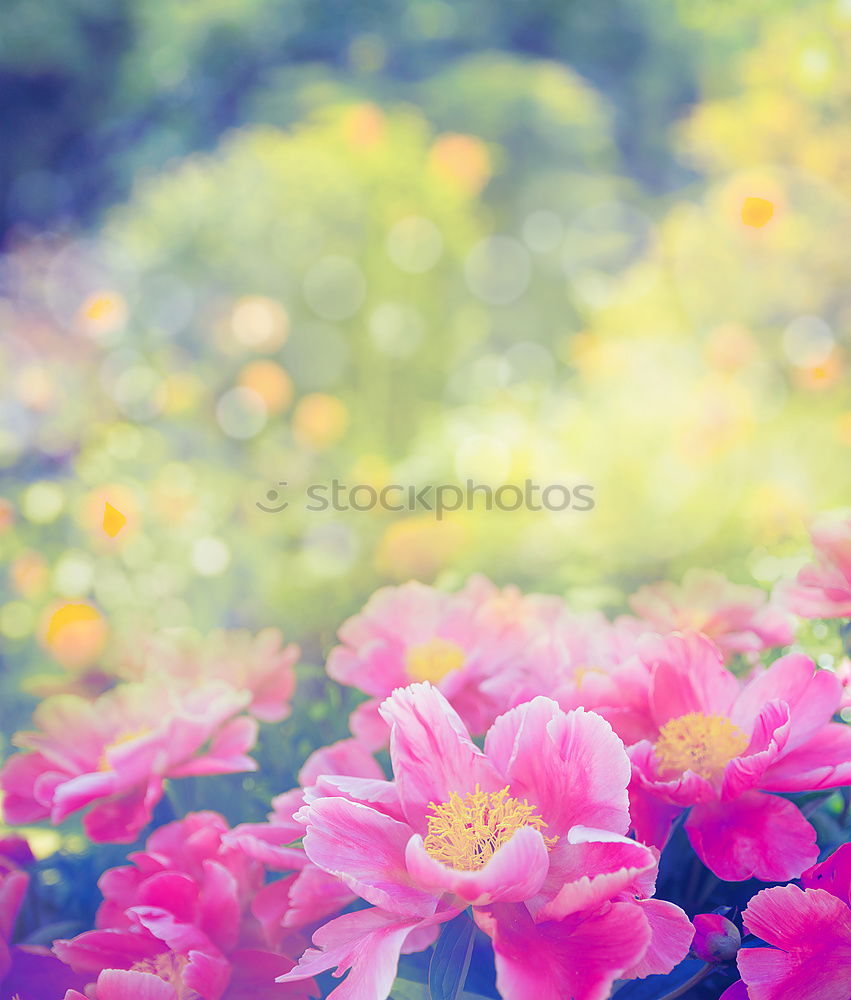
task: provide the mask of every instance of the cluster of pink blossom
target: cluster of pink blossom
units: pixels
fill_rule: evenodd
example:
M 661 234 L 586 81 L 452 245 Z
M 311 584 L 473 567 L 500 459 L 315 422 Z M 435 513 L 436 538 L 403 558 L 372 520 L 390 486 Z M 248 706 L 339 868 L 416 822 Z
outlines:
M 378 591 L 342 628 L 326 665 L 330 677 L 367 695 L 349 719 L 352 736 L 315 751 L 302 767 L 296 787 L 275 797 L 267 822 L 230 826 L 215 812 L 196 812 L 154 830 L 126 866 L 104 872 L 96 928 L 47 948 L 7 944 L 27 885 L 27 852 L 13 841 L 0 859 L 0 984 L 21 999 L 118 1000 L 243 1000 L 318 996 L 326 972 L 343 979 L 328 995 L 337 1000 L 387 1000 L 397 976 L 401 956 L 429 950 L 452 920 L 466 913 L 493 956 L 496 992 L 506 1000 L 605 1000 L 619 981 L 667 975 L 689 956 L 741 976 L 724 994 L 726 1000 L 847 1000 L 851 994 L 851 844 L 821 862 L 816 833 L 798 795 L 851 787 L 851 728 L 842 719 L 851 667 L 821 668 L 795 645 L 795 617 L 851 618 L 851 519 L 820 521 L 812 531 L 817 560 L 771 598 L 758 588 L 730 583 L 717 572 L 691 570 L 681 584 L 643 586 L 630 600 L 632 615 L 576 613 L 557 597 L 498 587 L 478 575 L 454 595 L 416 582 Z M 153 807 L 174 779 L 251 770 L 259 721 L 276 725 L 290 713 L 297 650 L 271 631 L 256 637 L 219 634 L 202 647 L 149 642 L 128 663 L 124 682 L 94 698 L 65 693 L 46 698 L 2 771 L 5 816 L 9 823 L 60 822 L 80 809 L 91 841 L 131 843 L 151 821 Z M 742 945 L 737 927 L 722 914 L 697 914 L 656 896 L 660 859 L 680 828 L 682 841 L 721 883 L 788 883 L 756 891 L 742 914 L 743 932 L 766 946 Z

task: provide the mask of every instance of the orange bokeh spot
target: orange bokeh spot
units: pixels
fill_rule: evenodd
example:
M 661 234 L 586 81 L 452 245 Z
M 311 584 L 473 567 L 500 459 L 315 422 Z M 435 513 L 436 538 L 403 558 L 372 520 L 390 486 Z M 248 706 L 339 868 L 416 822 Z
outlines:
M 467 194 L 472 195 L 478 194 L 490 178 L 492 171 L 490 156 L 487 147 L 483 141 L 473 136 L 456 133 L 447 133 L 438 137 L 432 145 L 429 155 L 430 166 L 438 174 L 454 183 Z
M 762 228 L 770 221 L 774 214 L 774 203 L 767 199 L 754 196 L 749 196 L 744 199 L 741 209 L 741 220 L 743 224 L 755 228 Z
M 10 581 L 17 592 L 26 597 L 32 597 L 43 591 L 49 579 L 49 569 L 46 561 L 39 553 L 30 551 L 23 553 L 14 560 L 10 568 Z
M 91 605 L 84 603 L 70 603 L 49 609 L 42 623 L 43 644 L 58 662 L 69 668 L 84 668 L 92 664 L 103 650 L 107 636 L 107 626 L 99 611 Z
M 15 509 L 12 503 L 4 498 L 0 498 L 0 533 L 4 532 L 10 528 L 15 522 Z
M 314 393 L 305 396 L 300 400 L 293 414 L 293 430 L 297 440 L 316 450 L 323 450 L 337 443 L 343 435 L 349 424 L 349 415 L 345 404 L 336 397 L 321 393 Z
M 428 582 L 434 579 L 440 570 L 452 561 L 467 540 L 467 534 L 461 524 L 447 520 L 436 522 L 432 516 L 426 515 L 407 518 L 392 523 L 388 528 L 379 546 L 376 556 L 376 565 L 379 570 L 395 581 L 401 581 L 414 578 Z
M 104 507 L 103 521 L 102 522 L 103 529 L 108 536 L 114 538 L 123 528 L 127 522 L 126 516 L 106 500 Z
M 135 496 L 129 488 L 119 483 L 106 485 L 90 493 L 83 499 L 80 511 L 80 522 L 95 540 L 100 540 L 104 545 L 116 544 L 122 544 L 138 527 L 138 507 Z M 113 509 L 118 516 L 124 518 L 124 523 L 120 525 L 113 515 L 108 516 L 107 505 Z M 107 530 L 107 526 L 119 528 L 113 535 Z
M 353 146 L 364 148 L 370 148 L 380 143 L 385 133 L 385 117 L 378 107 L 372 104 L 366 103 L 353 108 L 345 118 L 345 133 L 348 140 Z
M 248 364 L 241 371 L 238 380 L 239 385 L 251 390 L 261 398 L 270 412 L 279 412 L 288 408 L 292 401 L 293 393 L 293 382 L 284 368 L 275 362 L 268 360 L 259 360 Z

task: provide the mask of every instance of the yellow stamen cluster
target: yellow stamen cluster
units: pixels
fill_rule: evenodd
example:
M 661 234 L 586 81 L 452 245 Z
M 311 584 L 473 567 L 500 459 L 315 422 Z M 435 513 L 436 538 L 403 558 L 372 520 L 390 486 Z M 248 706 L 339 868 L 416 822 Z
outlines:
M 725 717 L 694 712 L 670 720 L 661 727 L 659 737 L 655 747 L 655 755 L 660 775 L 664 777 L 678 776 L 689 770 L 708 780 L 716 779 L 721 775 L 727 763 L 746 749 L 749 741 L 746 734 Z
M 462 667 L 465 659 L 465 652 L 460 646 L 453 642 L 438 637 L 434 637 L 423 643 L 410 647 L 406 656 L 406 666 L 408 674 L 413 681 L 428 681 L 436 683 L 451 671 Z
M 189 960 L 184 956 L 178 955 L 172 952 L 168 952 L 137 962 L 131 967 L 131 971 L 145 972 L 155 975 L 165 982 L 173 987 L 177 995 L 177 1000 L 201 1000 L 200 994 L 184 985 L 184 972 Z
M 508 786 L 495 793 L 482 792 L 477 784 L 475 791 L 462 796 L 456 792 L 451 793 L 449 801 L 441 804 L 429 803 L 431 814 L 428 818 L 428 834 L 424 842 L 425 849 L 432 857 L 455 870 L 474 871 L 483 867 L 500 847 L 507 843 L 516 831 L 527 826 L 540 831 L 547 825 L 532 805 L 525 801 L 510 797 Z M 559 837 L 543 837 L 548 848 L 553 848 Z

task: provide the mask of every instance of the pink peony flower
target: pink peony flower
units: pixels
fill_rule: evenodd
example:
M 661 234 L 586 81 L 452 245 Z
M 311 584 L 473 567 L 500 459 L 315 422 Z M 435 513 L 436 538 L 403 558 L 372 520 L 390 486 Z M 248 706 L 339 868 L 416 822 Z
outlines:
M 144 851 L 130 855 L 131 865 L 106 871 L 98 883 L 104 898 L 96 918 L 97 929 L 53 944 L 56 954 L 73 969 L 97 982 L 87 993 L 94 1000 L 108 1000 L 132 996 L 195 998 L 199 1000 L 271 1000 L 315 995 L 314 983 L 288 987 L 275 984 L 275 978 L 295 965 L 287 952 L 298 953 L 305 945 L 301 936 L 286 930 L 271 914 L 281 917 L 276 904 L 270 905 L 276 883 L 266 885 L 264 866 L 227 842 L 228 826 L 216 813 L 194 813 L 151 834 Z M 170 994 L 160 983 L 170 986 Z
M 118 669 L 127 679 L 143 681 L 152 677 L 167 677 L 173 682 L 190 687 L 212 679 L 218 680 L 240 691 L 250 691 L 251 698 L 246 711 L 264 723 L 277 723 L 288 717 L 296 683 L 294 668 L 301 652 L 296 644 L 283 645 L 283 636 L 277 629 L 268 628 L 255 635 L 243 630 L 217 630 L 202 639 L 187 632 L 165 631 L 136 643 L 121 655 Z
M 330 676 L 340 683 L 358 688 L 372 697 L 352 713 L 351 730 L 370 747 L 384 746 L 389 731 L 378 713 L 379 703 L 397 687 L 425 680 L 438 686 L 474 734 L 481 734 L 506 705 L 498 697 L 489 696 L 484 681 L 516 666 L 528 640 L 543 619 L 557 614 L 562 604 L 558 598 L 522 594 L 513 586 L 500 590 L 483 577 L 475 575 L 461 592 L 452 595 L 414 581 L 399 586 L 383 588 L 374 593 L 363 610 L 343 623 L 338 633 L 341 644 L 331 651 L 326 668 Z
M 17 866 L 20 859 L 28 863 L 33 860 L 26 843 L 16 838 L 13 843 L 10 838 L 3 841 L 3 852 L 0 856 L 0 997 L 17 997 L 21 1000 L 40 1000 L 59 996 L 63 990 L 83 985 L 83 980 L 53 955 L 48 948 L 22 944 L 12 945 L 11 940 L 18 914 L 28 888 L 29 875 Z
M 752 1000 L 847 1000 L 851 991 L 851 845 L 845 844 L 824 862 L 808 870 L 801 878 L 802 888 L 792 885 L 765 889 L 752 898 L 743 914 L 744 928 L 771 946 L 767 948 L 747 948 L 739 952 L 737 961 L 742 980 L 737 986 L 738 994 L 728 991 L 727 998 L 738 996 Z
M 371 907 L 337 917 L 318 930 L 296 969 L 281 978 L 288 983 L 333 968 L 349 976 L 331 997 L 382 1000 L 389 995 L 401 952 L 423 950 L 435 940 L 440 925 L 470 905 L 478 926 L 493 940 L 499 992 L 508 1000 L 563 1000 L 604 1000 L 616 979 L 668 972 L 686 955 L 694 931 L 681 909 L 653 898 L 658 855 L 627 837 L 629 762 L 621 742 L 601 717 L 580 710 L 565 714 L 553 701 L 542 696 L 499 717 L 487 732 L 484 751 L 478 749 L 446 697 L 428 682 L 393 692 L 380 709 L 391 730 L 390 753 L 395 778 L 392 783 L 366 778 L 324 779 L 306 791 L 306 804 L 295 816 L 305 825 L 304 850 L 314 865 L 338 877 Z
M 700 634 L 676 634 L 644 643 L 642 655 L 652 667 L 649 703 L 657 734 L 629 748 L 634 771 L 630 794 L 634 830 L 641 841 L 663 846 L 673 821 L 683 809 L 691 808 L 685 826 L 696 854 L 720 878 L 732 881 L 756 877 L 768 882 L 795 878 L 816 859 L 815 832 L 792 802 L 769 793 L 802 791 L 837 787 L 851 782 L 851 727 L 831 721 L 840 701 L 840 683 L 832 672 L 817 669 L 812 661 L 803 655 L 786 655 L 745 684 L 724 667 L 720 650 Z
M 17 732 L 12 741 L 27 752 L 10 757 L 0 774 L 6 820 L 14 825 L 48 819 L 58 824 L 72 813 L 91 806 L 83 821 L 89 838 L 97 842 L 132 842 L 150 819 L 153 806 L 163 796 L 164 779 L 254 770 L 257 764 L 246 754 L 256 742 L 257 723 L 242 714 L 250 696 L 216 680 L 184 692 L 163 682 L 122 685 L 92 701 L 70 695 L 59 695 L 42 702 L 34 712 L 35 731 Z
M 851 515 L 839 520 L 835 515 L 825 515 L 815 521 L 811 529 L 811 537 L 816 553 L 816 561 L 800 570 L 794 583 L 780 587 L 781 597 L 795 613 L 807 618 L 851 618 Z
M 739 653 L 752 653 L 792 643 L 794 636 L 789 614 L 768 600 L 767 595 L 757 587 L 735 584 L 719 572 L 699 569 L 687 570 L 680 587 L 671 582 L 661 582 L 641 587 L 629 600 L 630 606 L 647 624 L 650 630 L 664 634 L 676 631 L 701 632 L 710 637 L 727 656 Z
M 544 624 L 542 628 L 528 639 L 523 653 L 514 668 L 485 680 L 482 685 L 494 700 L 508 707 L 517 706 L 541 693 L 552 698 L 565 710 L 583 708 L 597 712 L 609 721 L 617 735 L 626 743 L 633 743 L 652 734 L 654 727 L 648 711 L 649 668 L 634 654 L 639 638 L 647 632 L 642 622 L 624 616 L 611 623 L 599 612 L 576 613 L 563 609 L 560 614 Z

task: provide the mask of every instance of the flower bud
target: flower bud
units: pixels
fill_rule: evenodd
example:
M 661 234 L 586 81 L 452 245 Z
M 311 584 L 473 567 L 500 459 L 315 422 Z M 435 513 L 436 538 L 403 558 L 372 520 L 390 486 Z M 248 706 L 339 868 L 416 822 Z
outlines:
M 714 913 L 697 914 L 692 921 L 696 931 L 692 944 L 692 950 L 695 956 L 708 963 L 719 963 L 733 960 L 741 945 L 741 937 L 739 931 L 733 923 L 722 915 Z

